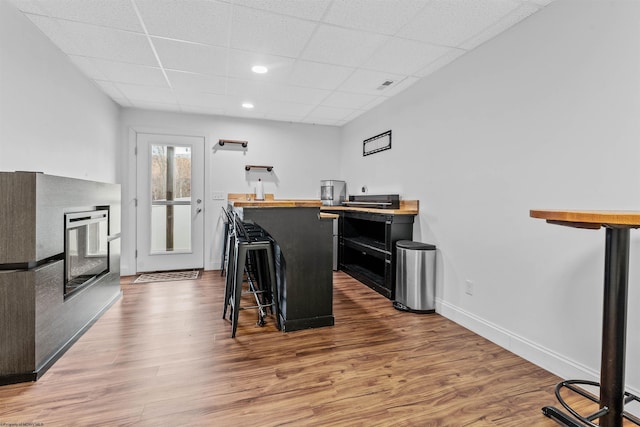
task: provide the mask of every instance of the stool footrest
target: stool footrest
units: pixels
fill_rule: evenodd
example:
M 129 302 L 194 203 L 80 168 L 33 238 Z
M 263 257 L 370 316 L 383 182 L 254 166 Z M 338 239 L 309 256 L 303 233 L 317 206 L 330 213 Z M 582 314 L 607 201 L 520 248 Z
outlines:
M 599 427 L 599 425 L 592 422 L 609 413 L 609 409 L 604 407 L 593 413 L 586 416 L 581 415 L 574 410 L 564 399 L 561 395 L 561 390 L 565 388 L 595 403 L 600 404 L 600 400 L 580 387 L 579 386 L 583 385 L 595 387 L 600 387 L 600 383 L 594 381 L 582 380 L 564 380 L 556 385 L 555 394 L 558 401 L 571 415 L 567 414 L 552 406 L 547 406 L 542 409 L 544 415 L 557 421 L 566 426 L 573 427 Z M 640 402 L 640 398 L 628 392 L 624 392 L 624 405 L 633 401 Z M 622 416 L 640 427 L 640 418 L 637 417 L 625 411 Z
M 568 427 L 585 427 L 585 425 L 577 421 L 573 418 L 556 408 L 551 406 L 546 406 L 542 408 L 543 414 L 548 417 Z

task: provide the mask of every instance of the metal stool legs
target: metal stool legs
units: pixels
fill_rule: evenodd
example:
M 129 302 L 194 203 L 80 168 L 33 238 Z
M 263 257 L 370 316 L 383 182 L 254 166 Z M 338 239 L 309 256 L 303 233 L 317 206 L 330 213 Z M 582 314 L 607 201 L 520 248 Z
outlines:
M 267 261 L 267 269 L 269 273 L 269 285 L 271 294 L 269 303 L 265 304 L 257 301 L 257 307 L 246 307 L 249 308 L 256 308 L 259 310 L 266 306 L 270 306 L 276 319 L 277 329 L 281 329 L 279 316 L 278 299 L 273 253 L 270 242 L 249 243 L 239 242 L 237 252 L 237 258 L 235 261 L 236 268 L 231 298 L 232 320 L 232 339 L 236 335 L 242 292 L 242 284 L 249 251 L 258 251 L 262 250 L 266 251 Z M 250 286 L 252 286 L 250 274 L 249 276 Z M 265 284 L 260 284 L 263 288 Z M 257 291 L 254 287 L 253 292 Z

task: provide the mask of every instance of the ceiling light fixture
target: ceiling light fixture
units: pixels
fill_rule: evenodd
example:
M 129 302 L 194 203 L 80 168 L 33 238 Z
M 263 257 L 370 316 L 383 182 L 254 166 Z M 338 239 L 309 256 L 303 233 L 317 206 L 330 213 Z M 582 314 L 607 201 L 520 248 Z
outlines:
M 246 109 L 252 109 L 254 108 L 254 104 L 253 104 L 249 102 L 244 102 L 243 104 L 242 102 L 242 107 Z
M 251 68 L 251 69 L 254 73 L 259 74 L 264 74 L 268 72 L 268 68 L 265 66 L 260 65 L 256 65 Z

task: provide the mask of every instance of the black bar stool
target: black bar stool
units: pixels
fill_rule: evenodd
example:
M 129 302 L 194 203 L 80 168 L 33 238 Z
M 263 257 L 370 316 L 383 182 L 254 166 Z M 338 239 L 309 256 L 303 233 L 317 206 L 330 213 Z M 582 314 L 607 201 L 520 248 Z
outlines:
M 270 308 L 276 319 L 276 327 L 281 330 L 278 302 L 278 297 L 274 258 L 271 239 L 263 229 L 255 224 L 242 223 L 235 214 L 229 224 L 232 224 L 230 248 L 228 261 L 223 318 L 226 317 L 227 308 L 230 307 L 232 324 L 232 338 L 235 337 L 238 321 L 239 311 L 245 309 L 258 309 L 258 320 L 257 324 L 261 326 L 265 324 L 264 319 L 266 315 L 265 308 Z M 245 274 L 249 288 L 248 292 L 254 295 L 256 302 L 256 306 L 244 307 L 240 306 Z
M 232 218 L 226 209 L 222 207 L 223 218 L 224 228 L 223 245 L 221 259 L 221 271 L 220 276 L 224 276 L 227 269 L 230 244 L 231 235 L 232 229 Z

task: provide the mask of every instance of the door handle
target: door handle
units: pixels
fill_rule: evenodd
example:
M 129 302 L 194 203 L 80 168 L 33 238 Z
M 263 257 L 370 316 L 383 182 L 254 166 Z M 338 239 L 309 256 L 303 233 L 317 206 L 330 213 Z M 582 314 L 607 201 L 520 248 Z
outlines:
M 196 211 L 196 213 L 201 213 L 202 211 L 202 209 L 201 208 L 197 208 Z

